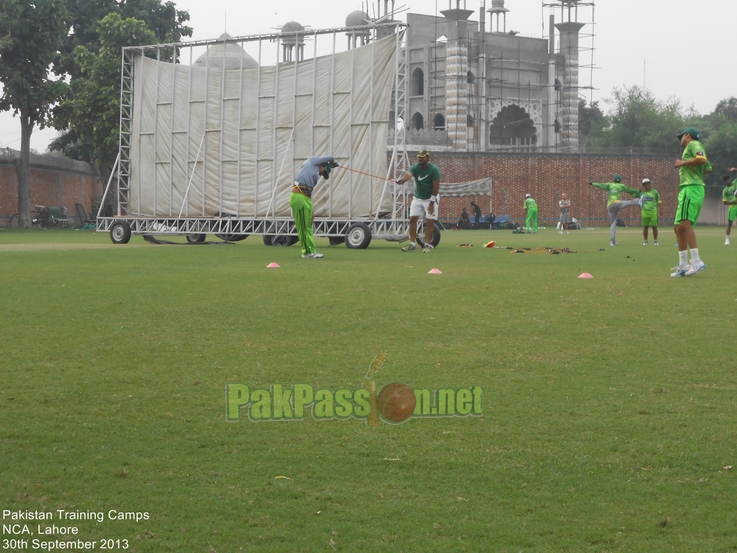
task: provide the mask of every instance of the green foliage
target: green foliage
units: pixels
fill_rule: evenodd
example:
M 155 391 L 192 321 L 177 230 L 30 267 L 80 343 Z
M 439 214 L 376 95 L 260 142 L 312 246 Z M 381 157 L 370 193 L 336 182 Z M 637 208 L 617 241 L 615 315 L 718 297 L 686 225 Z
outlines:
M 184 24 L 189 20 L 189 12 L 176 10 L 174 3 L 157 0 L 134 0 L 117 2 L 113 0 L 70 0 L 74 21 L 73 31 L 65 46 L 64 69 L 71 76 L 69 97 L 54 111 L 54 127 L 64 133 L 49 146 L 53 150 L 59 150 L 69 157 L 108 167 L 114 163 L 118 148 L 121 50 L 125 46 L 142 45 L 178 41 L 185 36 L 191 36 L 193 30 Z
M 673 148 L 676 143 L 675 136 L 683 126 L 685 117 L 678 99 L 672 98 L 665 102 L 657 100 L 649 90 L 635 86 L 629 88 L 615 88 L 613 92 L 612 109 L 609 118 L 609 126 L 602 135 L 599 145 L 615 147 L 656 148 L 664 149 Z
M 723 124 L 713 133 L 709 137 L 705 144 L 706 151 L 709 159 L 714 169 L 710 181 L 718 185 L 724 185 L 720 177 L 726 173 L 729 167 L 737 166 L 737 122 L 728 122 Z
M 61 149 L 69 157 L 97 164 L 112 164 L 117 156 L 120 100 L 120 53 L 123 46 L 153 44 L 157 38 L 144 22 L 134 19 L 122 19 L 117 13 L 110 13 L 98 23 L 98 34 L 101 40 L 98 53 L 93 52 L 85 46 L 78 46 L 74 52 L 74 61 L 79 70 L 79 76 L 71 81 L 69 97 L 55 111 L 56 121 L 65 121 L 70 130 L 52 143 L 53 149 Z
M 24 123 L 32 128 L 38 123 L 42 128 L 48 121 L 51 106 L 60 99 L 67 87 L 63 81 L 51 78 L 52 65 L 68 28 L 70 17 L 66 9 L 64 0 L 37 0 L 33 2 L 26 0 L 1 0 L 0 6 L 0 79 L 3 89 L 0 99 L 0 111 L 10 111 L 21 116 Z
M 147 521 L 75 521 L 81 540 L 129 539 L 129 552 L 519 552 L 728 552 L 737 549 L 734 520 L 737 485 L 734 351 L 725 337 L 734 326 L 733 251 L 723 245 L 723 228 L 698 229 L 699 246 L 709 269 L 692 278 L 669 278 L 676 256 L 672 231 L 662 227 L 660 248 L 643 248 L 640 228 L 619 229 L 619 248 L 606 248 L 609 230 L 513 235 L 508 231 L 446 231 L 439 248 L 429 255 L 400 253 L 396 244 L 375 240 L 367 250 L 328 248 L 327 239 L 317 239 L 325 260 L 302 260 L 298 248 L 266 248 L 257 236 L 230 246 L 152 246 L 135 236 L 128 246 L 113 246 L 106 235 L 64 231 L 2 231 L 3 292 L 0 301 L 4 369 L 0 397 L 0 502 L 8 510 L 148 512 Z M 225 422 L 225 384 L 240 383 L 267 389 L 274 383 L 357 389 L 373 357 L 383 349 L 389 354 L 374 378 L 379 388 L 391 382 L 427 388 L 482 386 L 484 417 L 419 419 L 371 428 L 361 420 L 265 423 Z M 511 253 L 479 246 L 490 239 L 514 247 L 570 246 L 577 254 Z M 577 279 L 584 270 L 595 278 Z M 436 266 L 443 275 L 427 275 Z
M 598 101 L 594 102 L 588 107 L 585 99 L 581 98 L 579 101 L 579 111 L 578 115 L 579 135 L 584 142 L 591 143 L 597 140 L 600 140 L 604 132 L 608 125 L 608 119 L 600 108 Z

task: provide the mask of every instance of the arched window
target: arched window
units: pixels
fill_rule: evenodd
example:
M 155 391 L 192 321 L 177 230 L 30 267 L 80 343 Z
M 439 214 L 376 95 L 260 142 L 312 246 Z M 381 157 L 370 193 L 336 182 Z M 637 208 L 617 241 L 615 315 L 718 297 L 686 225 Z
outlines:
M 410 128 L 417 130 L 422 130 L 424 127 L 424 119 L 421 113 L 417 112 L 412 116 L 412 127 Z
M 467 83 L 469 84 L 473 84 L 475 81 L 475 76 L 473 72 L 469 70 L 467 73 Z
M 492 121 L 489 132 L 489 143 L 497 145 L 533 145 L 537 143 L 536 130 L 533 122 L 525 110 L 517 105 L 503 107 Z
M 417 68 L 412 72 L 411 91 L 411 96 L 420 96 L 424 95 L 424 72 L 421 68 Z
M 433 126 L 434 130 L 445 130 L 445 119 L 443 115 L 439 113 L 434 116 L 433 121 Z

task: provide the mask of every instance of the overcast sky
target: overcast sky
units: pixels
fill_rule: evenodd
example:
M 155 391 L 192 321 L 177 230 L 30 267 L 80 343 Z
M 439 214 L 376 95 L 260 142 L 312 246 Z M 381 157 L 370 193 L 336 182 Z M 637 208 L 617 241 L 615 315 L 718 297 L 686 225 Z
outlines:
M 615 87 L 646 86 L 661 101 L 676 97 L 684 108 L 692 107 L 701 114 L 711 113 L 720 100 L 737 95 L 737 69 L 735 65 L 737 5 L 733 0 L 672 0 L 665 2 L 650 0 L 597 0 L 594 5 L 581 5 L 578 10 L 578 21 L 587 24 L 581 32 L 594 37 L 582 37 L 582 47 L 593 46 L 593 91 L 581 90 L 587 100 L 598 101 L 605 112 L 608 108 L 606 101 Z M 348 14 L 363 7 L 360 0 L 264 0 L 174 0 L 178 9 L 189 11 L 194 40 L 213 39 L 226 31 L 232 36 L 266 34 L 292 20 L 314 29 L 342 27 Z M 506 31 L 515 30 L 526 36 L 547 37 L 549 9 L 539 0 L 506 0 Z M 0 115 L 0 147 L 20 148 L 20 125 L 5 112 Z M 449 7 L 449 0 L 397 0 L 395 6 L 415 13 L 434 14 Z M 32 148 L 42 152 L 56 135 L 54 130 L 36 130 L 32 138 Z M 477 12 L 470 18 L 477 21 L 482 0 L 461 0 L 461 6 Z M 378 11 L 376 0 L 364 5 L 371 16 Z M 584 51 L 579 58 L 582 65 L 591 63 L 591 53 Z M 589 85 L 588 71 L 584 69 L 580 75 L 581 85 Z M 555 11 L 556 21 L 560 21 L 560 7 Z M 491 0 L 486 0 L 486 8 L 491 8 Z M 545 4 L 554 4 L 555 0 L 546 0 Z M 397 19 L 406 20 L 403 13 Z

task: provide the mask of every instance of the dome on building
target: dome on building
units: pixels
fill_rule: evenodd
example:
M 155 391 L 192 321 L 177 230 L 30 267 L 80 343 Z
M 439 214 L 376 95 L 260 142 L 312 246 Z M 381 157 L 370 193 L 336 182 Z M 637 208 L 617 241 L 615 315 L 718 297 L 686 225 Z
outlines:
M 285 24 L 281 29 L 281 35 L 290 35 L 294 33 L 300 33 L 305 31 L 305 27 L 298 22 L 294 21 L 290 21 Z M 281 42 L 286 45 L 292 44 L 292 45 L 303 42 L 302 38 L 297 35 L 290 36 L 292 37 L 286 36 Z
M 350 13 L 346 18 L 345 23 L 346 27 L 355 27 L 367 25 L 371 21 L 367 13 L 360 10 L 357 10 Z
M 254 68 L 258 67 L 258 62 L 243 49 L 239 44 L 232 42 L 224 42 L 222 43 L 215 43 L 208 47 L 207 51 L 197 58 L 193 65 L 199 67 L 223 67 L 227 69 Z M 229 34 L 224 33 L 217 39 L 223 41 L 232 38 Z
M 487 11 L 491 13 L 507 13 L 510 11 L 504 7 L 504 3 L 505 4 L 504 0 L 492 0 L 492 6 Z

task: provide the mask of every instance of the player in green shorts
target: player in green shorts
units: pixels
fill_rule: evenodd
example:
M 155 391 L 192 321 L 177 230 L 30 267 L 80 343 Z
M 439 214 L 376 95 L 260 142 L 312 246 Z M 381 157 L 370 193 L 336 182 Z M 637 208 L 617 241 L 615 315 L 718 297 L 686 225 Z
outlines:
M 532 230 L 535 234 L 538 229 L 538 207 L 535 200 L 531 196 L 530 194 L 526 194 L 524 203 L 523 208 L 527 211 L 526 224 L 526 230 L 528 233 Z
M 643 178 L 642 183 L 644 190 L 640 195 L 642 221 L 644 242 L 643 245 L 648 247 L 648 228 L 652 226 L 654 246 L 658 246 L 658 225 L 659 205 L 662 201 L 657 190 L 652 189 L 651 179 L 647 178 Z
M 602 189 L 608 193 L 607 202 L 607 212 L 610 218 L 610 246 L 617 246 L 616 237 L 616 227 L 619 211 L 624 208 L 641 205 L 639 199 L 635 200 L 621 200 L 622 193 L 630 193 L 634 198 L 639 198 L 640 191 L 636 189 L 630 188 L 623 184 L 619 175 L 615 175 L 613 179 L 614 182 L 606 183 L 589 182 L 589 185 Z
M 680 189 L 674 229 L 677 238 L 679 254 L 679 261 L 671 277 L 692 276 L 706 268 L 706 264 L 700 259 L 693 225 L 695 225 L 702 207 L 705 194 L 705 184 L 702 176 L 711 170 L 704 148 L 699 140 L 700 136 L 699 131 L 690 126 L 677 136 L 683 149 L 682 158 L 675 162 L 675 167 L 679 169 Z M 688 261 L 689 251 L 692 259 Z
M 731 175 L 727 174 L 722 177 L 726 187 L 723 191 L 723 203 L 729 207 L 728 214 L 728 221 L 726 231 L 725 245 L 730 245 L 730 239 L 731 229 L 733 222 L 737 217 L 737 183 L 734 182 Z M 736 171 L 737 168 L 730 168 L 730 171 Z

